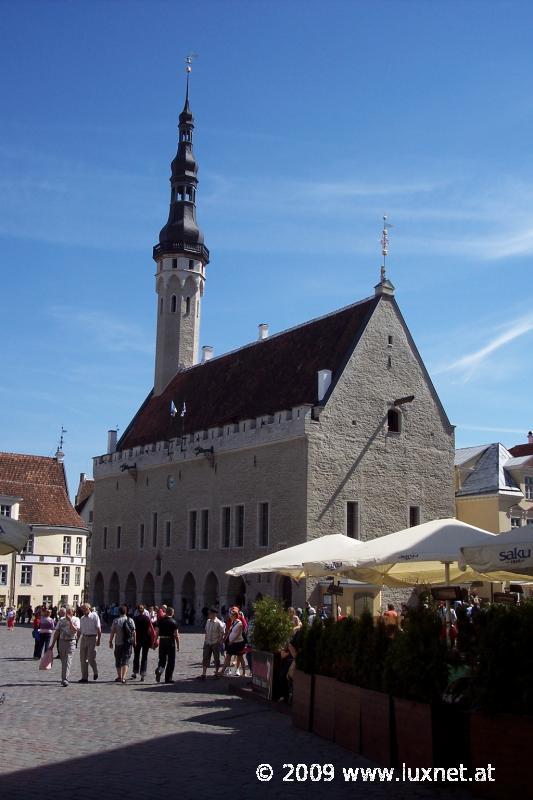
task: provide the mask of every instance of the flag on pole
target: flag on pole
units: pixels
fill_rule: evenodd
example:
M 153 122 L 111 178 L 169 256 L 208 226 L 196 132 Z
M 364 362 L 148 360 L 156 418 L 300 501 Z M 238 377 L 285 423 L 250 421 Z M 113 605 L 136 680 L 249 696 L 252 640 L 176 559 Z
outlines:
M 170 413 L 171 417 L 175 417 L 177 413 L 177 410 L 176 405 L 175 405 L 173 400 L 171 400 L 170 409 Z
M 186 414 L 186 404 L 184 400 L 180 416 L 183 418 Z

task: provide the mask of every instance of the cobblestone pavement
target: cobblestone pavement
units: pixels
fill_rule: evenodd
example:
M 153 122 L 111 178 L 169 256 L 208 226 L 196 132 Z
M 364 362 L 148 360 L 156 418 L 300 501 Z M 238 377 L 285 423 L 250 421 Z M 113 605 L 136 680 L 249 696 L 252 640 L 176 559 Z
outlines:
M 6 695 L 0 706 L 0 800 L 96 800 L 144 800 L 204 798 L 242 800 L 250 798 L 359 797 L 371 800 L 410 798 L 414 800 L 469 800 L 470 795 L 456 785 L 454 790 L 426 784 L 345 783 L 341 767 L 371 766 L 367 761 L 313 735 L 293 728 L 290 716 L 279 713 L 262 704 L 232 695 L 231 680 L 197 682 L 202 640 L 201 633 L 184 633 L 173 686 L 154 683 L 155 653 L 150 654 L 148 682 L 130 681 L 127 686 L 114 683 L 115 671 L 106 633 L 98 652 L 99 681 L 79 685 L 80 669 L 77 651 L 71 676 L 74 682 L 64 689 L 59 682 L 59 661 L 50 672 L 40 672 L 32 656 L 33 641 L 29 627 L 23 626 L 10 633 L 0 624 L 0 696 Z M 334 764 L 334 782 L 282 782 L 283 763 Z M 270 763 L 276 772 L 271 782 L 258 782 L 255 771 L 259 763 Z

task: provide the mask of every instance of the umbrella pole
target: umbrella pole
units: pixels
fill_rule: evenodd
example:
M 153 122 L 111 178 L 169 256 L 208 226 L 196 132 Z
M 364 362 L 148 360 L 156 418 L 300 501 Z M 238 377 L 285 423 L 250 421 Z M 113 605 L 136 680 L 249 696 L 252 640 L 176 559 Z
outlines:
M 450 647 L 451 643 L 450 630 L 451 624 L 450 613 L 450 601 L 446 599 L 445 603 L 446 627 L 446 638 L 447 646 Z M 445 583 L 448 587 L 450 583 L 450 563 L 445 561 Z

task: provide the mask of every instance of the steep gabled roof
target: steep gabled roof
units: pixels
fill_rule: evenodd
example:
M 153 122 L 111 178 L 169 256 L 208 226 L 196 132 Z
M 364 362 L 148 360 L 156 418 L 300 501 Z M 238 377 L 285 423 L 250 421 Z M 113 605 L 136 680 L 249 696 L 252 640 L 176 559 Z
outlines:
M 19 519 L 29 524 L 52 526 L 86 528 L 85 523 L 75 510 L 68 497 L 64 465 L 55 458 L 13 453 L 0 453 L 0 494 L 15 497 L 21 497 Z
M 75 500 L 75 508 L 78 513 L 81 513 L 86 503 L 94 492 L 95 482 L 93 479 L 85 479 L 80 482 Z
M 513 493 L 521 497 L 521 491 L 506 468 L 506 464 L 510 458 L 509 451 L 499 443 L 488 445 L 457 493 L 457 497 L 487 494 L 495 494 L 500 492 Z
M 322 369 L 331 369 L 334 386 L 381 297 L 371 297 L 322 317 L 259 341 L 222 356 L 179 372 L 159 396 L 149 395 L 117 444 L 118 450 L 169 439 L 185 434 L 245 419 L 250 419 L 302 405 L 317 403 L 317 372 Z M 170 416 L 171 400 L 180 412 L 185 402 L 187 411 L 184 418 Z

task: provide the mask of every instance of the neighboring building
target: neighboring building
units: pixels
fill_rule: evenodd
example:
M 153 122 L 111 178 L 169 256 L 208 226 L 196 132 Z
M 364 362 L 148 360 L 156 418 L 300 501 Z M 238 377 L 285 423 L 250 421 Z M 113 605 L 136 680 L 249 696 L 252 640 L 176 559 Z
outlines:
M 81 602 L 85 579 L 87 527 L 70 503 L 62 453 L 58 450 L 55 458 L 11 453 L 0 453 L 0 513 L 31 525 L 32 534 L 21 554 L 0 556 L 0 604 L 7 603 L 34 607 L 44 602 L 55 605 Z
M 85 574 L 84 593 L 86 596 L 90 585 L 91 542 L 91 535 L 93 522 L 94 508 L 94 480 L 88 478 L 86 473 L 80 473 L 80 479 L 74 503 L 75 509 L 83 520 L 89 532 L 86 544 L 86 563 Z
M 457 449 L 455 460 L 456 514 L 458 519 L 496 533 L 507 531 L 511 528 L 526 525 L 533 525 L 533 442 L 527 445 L 520 445 L 508 450 L 500 443 Z M 525 448 L 529 448 L 529 452 L 523 452 Z
M 301 605 L 315 584 L 297 586 L 281 576 L 250 576 L 246 581 L 226 576 L 226 570 L 275 550 L 324 534 L 341 531 L 354 538 L 367 539 L 427 520 L 454 515 L 453 476 L 454 433 L 394 298 L 394 287 L 383 275 L 371 297 L 270 337 L 267 325 L 259 325 L 259 340 L 215 359 L 211 347 L 203 347 L 202 363 L 197 363 L 201 305 L 209 254 L 196 221 L 197 166 L 192 152 L 193 118 L 187 99 L 179 119 L 179 147 L 172 165 L 170 214 L 152 254 L 156 263 L 157 333 L 154 387 L 118 442 L 111 434 L 107 454 L 94 458 L 94 519 L 92 543 L 91 598 L 97 604 L 116 602 L 172 602 L 180 613 L 188 604 L 198 615 L 203 606 L 253 601 L 259 593 L 269 593 Z

